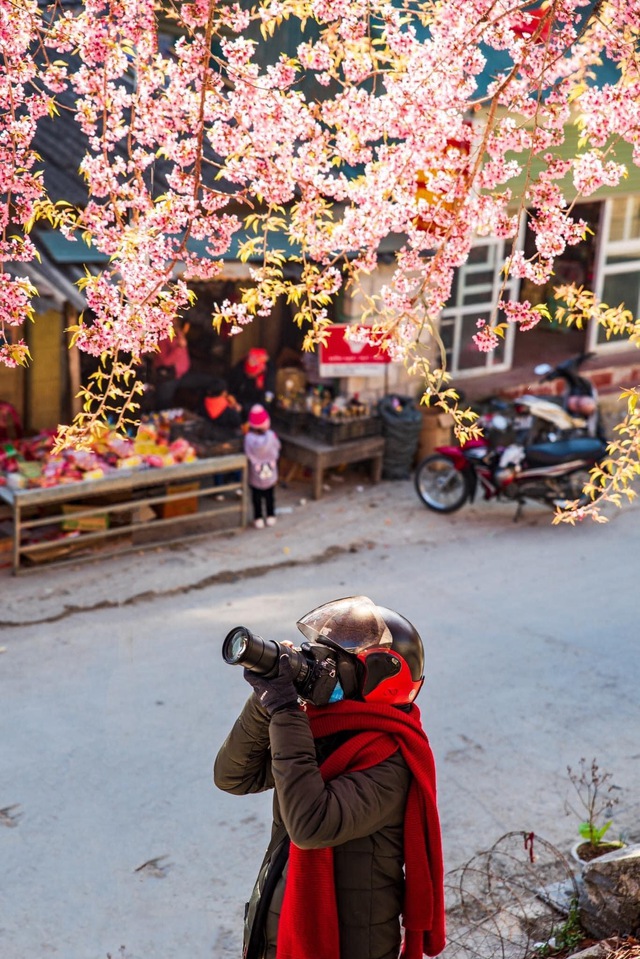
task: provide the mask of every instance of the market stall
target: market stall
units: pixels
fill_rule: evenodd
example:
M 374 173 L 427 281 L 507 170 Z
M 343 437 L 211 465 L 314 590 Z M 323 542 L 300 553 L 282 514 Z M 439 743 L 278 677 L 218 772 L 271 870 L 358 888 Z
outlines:
M 243 454 L 233 454 L 162 468 L 133 471 L 124 470 L 110 476 L 40 489 L 14 489 L 0 486 L 0 498 L 10 510 L 12 525 L 12 566 L 14 574 L 40 565 L 68 563 L 156 545 L 180 542 L 186 537 L 246 526 L 246 460 Z
M 381 478 L 384 444 L 381 434 L 382 422 L 369 406 L 357 397 L 334 396 L 330 389 L 321 386 L 305 389 L 291 376 L 288 391 L 283 390 L 278 395 L 272 421 L 282 443 L 282 457 L 293 465 L 305 466 L 311 473 L 312 495 L 315 500 L 322 496 L 325 471 L 330 468 L 366 461 L 370 461 L 372 481 L 377 482 Z
M 197 422 L 172 410 L 172 415 L 144 422 L 133 439 L 106 432 L 89 450 L 67 450 L 54 455 L 52 436 L 43 434 L 17 443 L 6 444 L 1 448 L 0 497 L 0 549 L 10 556 L 14 574 L 46 564 L 69 563 L 162 544 L 177 543 L 188 537 L 244 527 L 247 520 L 247 489 L 246 458 L 241 451 L 241 439 L 199 441 L 194 447 L 185 437 L 185 433 L 198 434 Z

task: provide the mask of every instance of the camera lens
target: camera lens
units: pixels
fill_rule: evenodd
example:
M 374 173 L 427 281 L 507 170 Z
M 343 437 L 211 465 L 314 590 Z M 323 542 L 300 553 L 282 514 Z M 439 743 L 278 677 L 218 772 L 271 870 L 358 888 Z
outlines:
M 228 633 L 223 642 L 222 655 L 226 662 L 233 665 L 240 665 L 254 673 L 268 677 L 274 677 L 278 675 L 280 655 L 285 651 L 290 661 L 294 684 L 299 687 L 309 677 L 311 662 L 302 650 L 287 645 L 286 647 L 274 641 L 265 640 L 257 634 L 253 634 L 247 627 L 237 626 Z
M 223 651 L 223 655 L 227 663 L 234 664 L 240 663 L 247 648 L 249 639 L 245 627 L 238 627 L 229 633 L 224 642 Z
M 279 645 L 272 641 L 266 641 L 261 637 L 253 633 L 246 627 L 238 626 L 228 633 L 223 643 L 222 654 L 226 662 L 234 665 L 239 664 L 255 673 L 263 675 L 277 675 L 280 652 Z

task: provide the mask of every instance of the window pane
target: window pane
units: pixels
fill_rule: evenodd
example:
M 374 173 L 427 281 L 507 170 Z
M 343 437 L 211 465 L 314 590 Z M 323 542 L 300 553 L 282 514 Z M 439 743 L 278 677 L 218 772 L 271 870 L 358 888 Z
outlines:
M 640 273 L 634 272 L 606 276 L 602 293 L 602 301 L 609 306 L 616 307 L 623 303 L 637 318 L 640 298 Z M 614 342 L 626 339 L 626 334 L 622 333 L 611 336 L 607 338 L 605 329 L 598 325 L 597 338 L 598 343 Z
M 449 299 L 447 301 L 446 306 L 455 306 L 459 282 L 460 270 L 457 268 L 454 272 L 452 281 L 451 292 Z
M 640 258 L 637 253 L 633 255 L 627 254 L 622 254 L 618 255 L 608 255 L 606 259 L 606 265 L 617 264 L 629 264 L 630 270 L 640 270 Z
M 602 301 L 611 307 L 615 307 L 623 303 L 633 314 L 637 316 L 640 297 L 640 274 L 636 272 L 630 273 L 611 274 L 605 277 L 602 295 Z
M 450 370 L 452 363 L 453 347 L 455 323 L 454 319 L 446 320 L 442 319 L 440 326 L 440 335 L 444 348 L 446 356 L 447 366 Z
M 609 235 L 609 240 L 620 240 L 624 239 L 624 227 L 626 211 L 626 197 L 621 199 L 617 199 L 612 202 L 611 217 Z
M 464 275 L 464 283 L 465 287 L 476 286 L 480 284 L 489 284 L 492 288 L 494 281 L 494 270 L 485 270 L 478 272 L 470 272 L 465 270 Z
M 489 261 L 489 254 L 491 247 L 485 244 L 486 245 L 480 245 L 472 246 L 468 258 L 468 262 L 472 264 L 485 263 Z
M 493 293 L 493 287 L 488 287 L 485 291 L 477 292 L 468 292 L 464 294 L 463 305 L 467 306 L 475 304 L 486 304 L 491 302 Z
M 461 370 L 465 370 L 481 368 L 487 365 L 489 354 L 483 352 L 478 349 L 472 338 L 477 331 L 477 319 L 482 318 L 488 323 L 490 320 L 490 313 L 485 313 L 477 314 L 473 313 L 461 319 L 461 329 L 460 348 L 457 367 Z
M 449 350 L 453 344 L 453 337 L 455 324 L 455 320 L 446 320 L 442 319 L 440 327 L 440 335 L 444 345 Z
M 629 229 L 627 239 L 636 238 L 640 236 L 640 197 L 634 196 L 629 199 L 630 208 Z

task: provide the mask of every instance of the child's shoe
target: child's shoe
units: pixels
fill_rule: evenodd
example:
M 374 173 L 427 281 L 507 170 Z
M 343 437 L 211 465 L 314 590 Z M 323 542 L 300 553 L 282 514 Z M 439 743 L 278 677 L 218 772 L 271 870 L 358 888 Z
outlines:
M 266 525 L 270 527 L 273 527 L 276 523 L 276 517 L 274 516 L 268 516 L 266 520 Z
M 265 525 L 263 518 L 257 518 L 254 522 L 254 527 L 257 529 L 263 529 Z

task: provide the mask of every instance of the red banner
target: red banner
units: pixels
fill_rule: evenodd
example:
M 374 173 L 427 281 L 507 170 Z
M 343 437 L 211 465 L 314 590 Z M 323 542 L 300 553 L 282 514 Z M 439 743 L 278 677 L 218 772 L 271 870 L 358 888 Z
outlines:
M 357 342 L 345 338 L 346 325 L 335 325 L 328 328 L 327 345 L 320 345 L 319 350 L 320 375 L 324 377 L 341 376 L 364 376 L 379 375 L 382 371 L 384 365 L 390 362 L 389 354 L 378 346 L 362 342 Z

